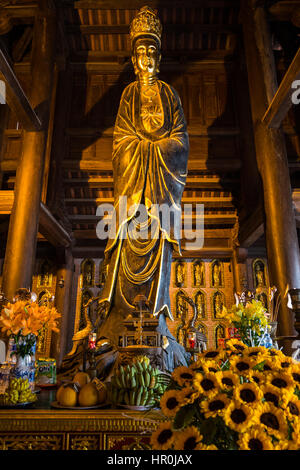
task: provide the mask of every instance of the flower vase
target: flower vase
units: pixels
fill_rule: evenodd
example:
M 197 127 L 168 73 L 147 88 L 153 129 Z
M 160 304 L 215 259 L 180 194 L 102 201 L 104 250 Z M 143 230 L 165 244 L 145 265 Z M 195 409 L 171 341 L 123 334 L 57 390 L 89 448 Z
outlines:
M 31 390 L 34 390 L 35 386 L 35 355 L 36 341 L 32 342 L 31 338 L 30 343 L 27 348 L 26 347 L 26 341 L 27 341 L 26 337 L 22 337 L 24 338 L 20 339 L 16 346 L 16 363 L 11 372 L 11 377 L 14 378 L 26 380 L 27 378 Z M 22 355 L 19 350 L 21 345 L 23 349 Z M 24 354 L 24 348 L 28 350 Z
M 276 349 L 278 349 L 278 344 L 276 340 L 276 334 L 277 330 L 278 322 L 274 321 L 276 322 L 271 322 L 269 323 L 270 327 L 270 331 L 269 333 L 272 340 L 273 344 Z

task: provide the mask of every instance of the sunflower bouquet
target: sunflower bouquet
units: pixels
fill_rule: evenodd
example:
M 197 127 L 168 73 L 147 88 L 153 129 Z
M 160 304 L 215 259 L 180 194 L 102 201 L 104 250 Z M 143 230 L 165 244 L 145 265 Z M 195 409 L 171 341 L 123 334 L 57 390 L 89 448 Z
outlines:
M 261 344 L 264 337 L 270 328 L 268 321 L 268 314 L 261 301 L 254 299 L 245 304 L 241 303 L 238 303 L 228 310 L 224 307 L 222 315 L 227 320 L 235 327 L 240 338 L 247 346 L 258 346 Z
M 3 307 L 0 313 L 0 327 L 2 332 L 8 336 L 13 337 L 16 345 L 16 353 L 22 357 L 31 353 L 37 337 L 44 328 L 58 332 L 57 319 L 61 316 L 55 308 L 42 305 L 42 306 L 35 302 L 20 300 L 13 303 L 9 303 L 4 306 Z
M 236 338 L 227 342 L 226 349 L 208 350 L 202 353 L 194 363 L 176 368 L 173 373 L 170 385 L 161 398 L 160 405 L 165 418 L 151 437 L 152 448 L 156 450 L 270 450 L 300 450 L 300 363 L 284 355 L 280 350 L 262 347 L 248 347 Z

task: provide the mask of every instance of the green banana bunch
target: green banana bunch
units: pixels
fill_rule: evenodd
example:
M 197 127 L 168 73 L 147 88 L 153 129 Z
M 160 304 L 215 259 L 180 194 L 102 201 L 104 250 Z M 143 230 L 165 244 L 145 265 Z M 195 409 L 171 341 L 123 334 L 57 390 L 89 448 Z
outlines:
M 170 381 L 168 374 L 164 374 L 156 368 L 151 366 L 149 358 L 145 356 L 139 356 L 134 359 L 133 364 L 124 366 L 125 365 L 120 365 L 111 380 L 111 401 L 114 405 L 119 404 L 126 404 L 132 406 L 153 406 L 158 403 L 167 386 Z

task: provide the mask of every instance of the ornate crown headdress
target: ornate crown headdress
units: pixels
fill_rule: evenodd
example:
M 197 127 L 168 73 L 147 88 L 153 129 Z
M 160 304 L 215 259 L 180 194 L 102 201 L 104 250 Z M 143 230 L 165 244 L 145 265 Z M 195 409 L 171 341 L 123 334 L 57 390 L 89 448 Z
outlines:
M 133 20 L 130 26 L 130 37 L 132 45 L 137 37 L 141 35 L 149 35 L 155 37 L 158 41 L 160 45 L 161 43 L 162 25 L 155 11 L 147 6 L 143 6 L 139 11 Z

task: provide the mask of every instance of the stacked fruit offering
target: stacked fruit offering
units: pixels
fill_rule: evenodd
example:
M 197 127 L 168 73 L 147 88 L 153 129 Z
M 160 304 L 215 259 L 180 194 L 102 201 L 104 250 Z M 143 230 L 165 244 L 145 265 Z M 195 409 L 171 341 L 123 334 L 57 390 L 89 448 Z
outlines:
M 13 378 L 10 382 L 8 387 L 5 393 L 0 395 L 0 406 L 8 406 L 20 404 L 25 403 L 31 403 L 36 402 L 37 398 L 36 394 L 31 391 L 30 385 L 28 379 L 17 378 Z
M 64 407 L 92 407 L 104 403 L 106 399 L 106 386 L 99 379 L 95 378 L 92 381 L 86 372 L 77 372 L 72 381 L 62 384 L 57 391 L 56 398 L 58 404 Z
M 151 366 L 149 358 L 146 356 L 137 356 L 131 365 L 121 365 L 116 369 L 115 374 L 111 380 L 111 399 L 112 405 L 120 404 L 130 406 L 154 407 L 159 404 L 160 397 L 166 389 L 170 381 L 168 374 L 166 374 Z

